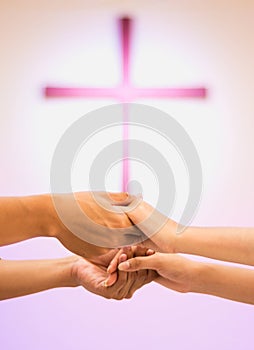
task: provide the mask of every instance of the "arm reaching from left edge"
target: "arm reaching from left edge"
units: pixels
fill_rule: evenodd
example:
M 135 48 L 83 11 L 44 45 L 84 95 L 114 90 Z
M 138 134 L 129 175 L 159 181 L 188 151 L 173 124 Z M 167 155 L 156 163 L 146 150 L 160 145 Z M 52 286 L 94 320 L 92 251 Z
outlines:
M 73 287 L 82 286 L 89 291 L 108 299 L 111 298 L 119 300 L 126 298 L 130 298 L 137 289 L 150 282 L 154 279 L 156 275 L 154 271 L 143 270 L 138 272 L 121 272 L 113 274 L 108 278 L 107 268 L 110 262 L 119 250 L 112 250 L 106 254 L 96 258 L 96 261 L 92 262 L 78 256 L 73 256 L 60 259 L 25 261 L 14 261 L 0 260 L 0 300 L 22 296 L 39 292 L 54 288 L 65 287 Z M 128 257 L 133 256 L 130 254 L 123 258 L 119 258 L 118 263 L 120 263 Z M 103 283 L 108 279 L 107 286 Z
M 75 285 L 71 278 L 71 272 L 72 266 L 76 259 L 75 257 L 69 257 L 61 259 L 42 260 L 16 261 L 0 260 L 0 300 L 2 300 L 31 294 L 50 289 L 60 287 L 74 287 Z
M 155 281 L 167 288 L 181 292 L 191 292 L 211 295 L 249 304 L 254 304 L 254 270 L 243 268 L 224 266 L 215 264 L 196 262 L 185 258 L 176 254 L 170 254 L 157 253 L 147 257 L 137 257 L 119 264 L 119 270 L 128 272 L 133 271 L 139 271 L 143 269 L 152 269 L 156 270 L 159 276 Z
M 41 236 L 52 237 L 57 238 L 67 249 L 80 256 L 89 257 L 106 253 L 108 249 L 99 247 L 79 238 L 75 235 L 63 224 L 58 215 L 54 205 L 53 197 L 49 194 L 24 197 L 12 197 L 0 198 L 0 246 L 6 245 Z M 125 193 L 113 193 L 97 192 L 97 198 L 110 209 L 108 210 L 96 200 L 91 192 L 74 193 L 75 200 L 85 215 L 81 215 L 85 221 L 85 225 L 72 213 L 73 205 L 72 194 L 54 195 L 55 200 L 63 207 L 66 213 L 70 214 L 71 224 L 76 225 L 77 230 L 83 230 L 84 237 L 94 235 L 97 233 L 92 224 L 98 225 L 98 231 L 100 227 L 110 228 L 122 228 L 129 230 L 133 233 L 139 235 L 140 231 L 133 226 L 126 215 L 119 209 L 119 212 L 114 212 L 110 210 L 115 201 L 124 200 L 129 196 Z M 125 237 L 119 233 L 113 237 L 109 235 L 105 237 L 105 246 L 110 247 L 111 241 L 115 240 L 114 245 L 121 246 L 116 240 Z

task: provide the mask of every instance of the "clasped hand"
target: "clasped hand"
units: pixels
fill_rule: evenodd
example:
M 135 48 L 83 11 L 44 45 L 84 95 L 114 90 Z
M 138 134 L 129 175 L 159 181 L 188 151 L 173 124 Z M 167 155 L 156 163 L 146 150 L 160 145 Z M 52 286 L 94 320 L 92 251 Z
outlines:
M 124 271 L 117 271 L 117 265 L 129 259 L 139 256 L 147 256 L 154 253 L 150 249 L 138 247 L 127 247 L 129 248 L 118 249 L 114 249 L 103 255 L 89 259 L 85 259 L 77 256 L 72 269 L 72 277 L 74 282 L 74 286 L 82 286 L 89 291 L 93 293 L 104 297 L 108 299 L 114 299 L 119 300 L 131 298 L 135 291 L 154 280 L 157 275 L 156 272 L 150 269 L 143 269 L 139 271 L 126 272 Z M 111 268 L 110 273 L 109 272 L 109 267 Z

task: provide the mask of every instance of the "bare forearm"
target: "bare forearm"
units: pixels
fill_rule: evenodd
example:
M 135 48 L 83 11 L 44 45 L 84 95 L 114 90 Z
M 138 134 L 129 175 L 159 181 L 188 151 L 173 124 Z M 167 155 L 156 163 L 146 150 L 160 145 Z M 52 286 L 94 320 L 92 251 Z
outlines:
M 190 291 L 193 292 L 212 295 L 232 300 L 246 303 L 250 304 L 254 304 L 254 270 L 211 264 L 200 264 L 201 266 Z
M 220 260 L 233 262 L 250 265 L 254 265 L 254 228 L 215 228 L 189 227 L 181 234 L 177 236 L 175 247 L 175 252 L 198 255 Z
M 76 257 L 68 257 L 68 258 L 49 260 L 19 261 L 14 261 L 0 260 L 0 300 L 2 300 L 35 293 L 53 288 L 64 287 L 70 287 L 75 285 L 72 279 L 71 270 Z
M 37 195 L 39 196 L 21 197 L 16 197 L 0 198 L 0 246 L 1 246 L 13 243 L 40 236 L 46 236 L 53 235 L 58 219 L 56 215 L 50 195 Z

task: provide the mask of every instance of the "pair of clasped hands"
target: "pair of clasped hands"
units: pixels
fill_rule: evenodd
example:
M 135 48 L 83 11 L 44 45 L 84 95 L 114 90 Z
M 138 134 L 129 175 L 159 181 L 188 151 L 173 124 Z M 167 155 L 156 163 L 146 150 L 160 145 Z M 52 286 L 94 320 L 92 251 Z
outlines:
M 119 300 L 131 297 L 137 289 L 154 280 L 166 284 L 166 279 L 155 270 L 149 257 L 155 260 L 160 257 L 154 254 L 155 250 L 173 252 L 173 246 L 175 223 L 168 220 L 167 229 L 152 237 L 156 240 L 146 239 L 145 235 L 140 229 L 138 225 L 145 217 L 150 215 L 151 207 L 135 196 L 130 196 L 126 193 L 84 192 L 70 194 L 50 194 L 25 197 L 10 197 L 0 198 L 0 247 L 33 238 L 42 237 L 56 238 L 70 251 L 76 255 L 59 259 L 10 261 L 2 257 L 0 261 L 0 300 L 31 294 L 53 288 L 82 286 L 91 292 L 105 297 Z M 132 271 L 123 271 L 126 267 L 126 262 L 134 264 L 141 263 L 142 258 L 152 266 L 132 265 Z M 134 242 L 136 238 L 138 242 L 145 240 L 139 245 L 117 248 L 129 242 Z M 84 215 L 79 215 L 74 209 L 73 197 Z M 89 241 L 103 243 L 104 247 L 89 243 Z M 101 231 L 102 227 L 110 229 L 104 232 L 104 237 Z M 72 227 L 82 238 L 73 233 Z M 62 208 L 62 218 L 59 214 L 59 208 Z M 167 244 L 165 238 L 169 238 Z M 159 238 L 166 234 L 163 239 Z
M 132 297 L 133 293 L 146 284 L 154 281 L 165 287 L 176 291 L 208 294 L 236 301 L 254 304 L 254 269 L 196 261 L 182 256 L 182 254 L 191 254 L 228 262 L 254 266 L 254 228 L 188 227 L 179 234 L 179 225 L 156 210 L 139 197 L 131 196 L 126 193 L 81 192 L 72 194 L 49 194 L 25 197 L 10 197 L 0 198 L 0 247 L 32 238 L 43 237 L 56 238 L 74 255 L 59 259 L 10 261 L 3 257 L 0 261 L 0 300 L 32 294 L 54 288 L 82 286 L 90 292 L 105 297 L 119 300 Z M 73 199 L 81 211 L 74 208 Z

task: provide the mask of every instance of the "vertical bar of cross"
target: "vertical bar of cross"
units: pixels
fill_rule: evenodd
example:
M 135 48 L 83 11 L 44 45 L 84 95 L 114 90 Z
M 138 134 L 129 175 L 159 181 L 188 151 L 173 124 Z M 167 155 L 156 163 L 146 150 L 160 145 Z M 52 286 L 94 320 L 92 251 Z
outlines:
M 122 100 L 123 104 L 123 150 L 122 173 L 122 191 L 127 193 L 130 172 L 129 165 L 129 146 L 128 142 L 129 136 L 129 124 L 128 126 L 129 116 L 128 103 L 129 102 L 128 90 L 130 86 L 130 56 L 131 34 L 131 23 L 132 25 L 131 19 L 127 18 L 121 18 L 120 21 L 120 27 L 122 55 L 122 82 L 123 96 Z

